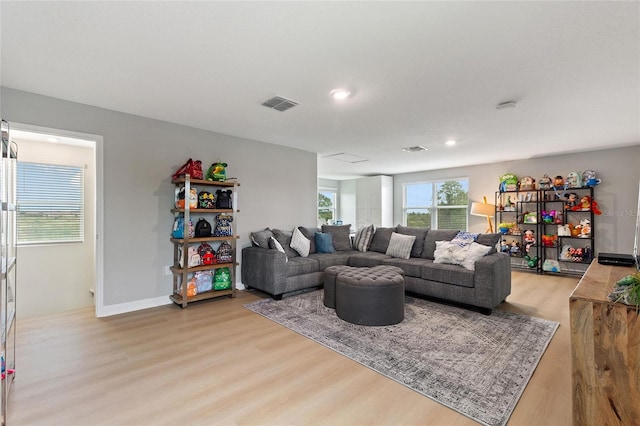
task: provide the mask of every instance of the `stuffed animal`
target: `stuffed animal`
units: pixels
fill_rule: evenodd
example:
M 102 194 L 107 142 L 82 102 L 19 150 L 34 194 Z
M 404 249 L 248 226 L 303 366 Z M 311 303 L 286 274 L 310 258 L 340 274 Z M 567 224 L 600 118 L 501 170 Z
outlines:
M 591 229 L 590 220 L 586 218 L 581 220 L 577 226 L 576 224 L 576 228 L 580 230 L 579 238 L 589 238 L 591 234 Z
M 596 173 L 592 170 L 585 170 L 582 174 L 582 181 L 584 186 L 588 187 L 592 187 L 601 183 L 601 179 L 596 179 Z
M 578 197 L 577 193 L 569 193 L 567 197 L 566 204 L 566 209 L 569 210 L 578 205 Z
M 226 171 L 227 163 L 217 162 L 211 165 L 208 170 L 206 174 L 206 179 L 210 181 L 226 181 Z
M 563 225 L 558 225 L 557 234 L 559 236 L 565 236 L 570 237 L 571 235 L 571 225 L 569 224 L 565 224 Z
M 520 245 L 517 241 L 513 240 L 511 243 L 511 248 L 510 246 L 509 252 L 511 256 L 519 256 L 520 254 Z
M 538 184 L 538 189 L 543 190 L 550 190 L 552 185 L 552 183 L 551 179 L 548 174 L 546 174 L 541 178 L 539 179 Z
M 597 202 L 587 195 L 584 195 L 580 200 L 579 204 L 571 208 L 572 211 L 593 211 L 593 213 L 597 215 L 601 215 L 602 213 L 598 207 Z
M 565 187 L 565 183 L 563 178 L 561 175 L 557 175 L 553 180 L 553 188 L 556 189 L 562 189 Z

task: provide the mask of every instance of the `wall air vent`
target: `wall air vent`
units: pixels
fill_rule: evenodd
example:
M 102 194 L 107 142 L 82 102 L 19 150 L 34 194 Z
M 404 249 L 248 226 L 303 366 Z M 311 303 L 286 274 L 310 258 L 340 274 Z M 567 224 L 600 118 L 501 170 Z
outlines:
M 299 104 L 297 102 L 281 97 L 277 96 L 264 101 L 261 105 L 281 112 L 285 111 Z
M 403 151 L 408 152 L 417 152 L 424 151 L 428 150 L 428 149 L 422 146 L 410 146 L 412 147 L 408 147 L 402 148 Z
M 336 153 L 338 154 L 333 154 L 323 157 L 326 158 L 341 161 L 353 164 L 362 162 L 369 161 L 369 160 L 363 157 L 358 156 L 350 154 L 342 153 Z

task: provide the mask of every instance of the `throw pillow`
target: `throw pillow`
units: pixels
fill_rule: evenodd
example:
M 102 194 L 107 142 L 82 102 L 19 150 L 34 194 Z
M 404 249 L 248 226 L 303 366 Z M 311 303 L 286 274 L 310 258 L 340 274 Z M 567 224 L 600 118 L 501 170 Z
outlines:
M 438 230 L 430 229 L 427 233 L 425 238 L 424 245 L 421 257 L 434 260 L 435 258 L 434 254 L 436 249 L 436 241 L 450 241 L 458 234 L 459 230 Z
M 396 226 L 396 232 L 400 234 L 409 235 L 413 235 L 416 237 L 412 249 L 411 253 L 411 257 L 419 258 L 421 255 L 423 250 L 425 238 L 429 229 L 426 228 L 408 227 L 400 225 Z
M 322 233 L 327 233 L 332 234 L 333 242 L 333 246 L 336 251 L 344 251 L 352 249 L 349 235 L 351 226 L 350 224 L 345 225 L 322 225 Z
M 380 227 L 375 229 L 375 232 L 372 239 L 369 250 L 378 252 L 382 253 L 386 253 L 390 240 L 392 233 L 396 231 L 396 227 L 388 228 Z
M 373 236 L 374 230 L 374 225 L 372 224 L 368 226 L 361 226 L 357 231 L 354 238 L 353 245 L 354 249 L 362 252 L 366 252 L 369 248 Z
M 474 270 L 476 261 L 487 254 L 490 249 L 491 248 L 474 242 L 468 245 L 464 245 L 462 246 L 455 242 L 451 241 L 436 241 L 436 249 L 434 253 L 434 263 L 461 265 L 466 269 L 470 270 Z
M 458 243 L 460 245 L 468 245 L 477 240 L 478 234 L 474 234 L 466 231 L 461 231 L 457 233 L 457 235 L 450 241 Z
M 273 230 L 274 237 L 281 245 L 285 251 L 288 258 L 296 257 L 299 256 L 295 250 L 290 247 L 292 235 L 292 231 L 287 231 L 276 229 Z
M 415 241 L 416 237 L 412 235 L 404 235 L 393 232 L 391 235 L 390 241 L 386 253 L 386 255 L 397 258 L 406 259 L 410 258 L 412 248 Z
M 315 234 L 316 232 L 320 232 L 320 228 L 298 226 L 298 228 L 302 233 L 310 242 L 310 248 L 309 253 L 315 253 L 316 251 L 315 240 Z
M 316 249 L 317 253 L 334 253 L 335 251 L 332 241 L 332 234 L 328 233 L 324 233 L 316 232 L 315 235 L 315 239 Z
M 483 245 L 491 247 L 488 254 L 492 254 L 497 252 L 497 246 L 500 241 L 502 234 L 498 233 L 493 233 L 489 234 L 479 234 L 476 242 Z
M 269 243 L 269 247 L 278 251 L 284 254 L 285 256 L 285 261 L 288 262 L 288 258 L 283 247 L 274 237 L 270 237 Z
M 310 248 L 310 242 L 302 233 L 298 228 L 295 228 L 292 233 L 292 237 L 290 246 L 299 254 L 303 257 L 308 257 Z
M 251 237 L 252 243 L 256 246 L 268 249 L 269 247 L 269 239 L 273 236 L 273 232 L 268 228 L 264 229 L 266 230 L 251 233 Z

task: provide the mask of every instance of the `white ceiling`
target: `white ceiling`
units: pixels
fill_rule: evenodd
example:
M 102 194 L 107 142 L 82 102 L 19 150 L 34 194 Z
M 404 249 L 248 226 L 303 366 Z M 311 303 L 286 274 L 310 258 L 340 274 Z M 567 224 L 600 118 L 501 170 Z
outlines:
M 640 144 L 640 2 L 114 2 L 0 2 L 1 23 L 1 82 L 3 86 L 317 153 L 319 177 L 341 179 L 370 174 L 389 174 L 483 163 L 559 153 Z M 284 113 L 264 108 L 259 104 L 276 94 L 300 103 Z M 339 103 L 329 98 L 329 92 L 340 85 L 356 89 L 356 96 Z M 363 162 L 352 164 L 323 157 L 339 153 L 368 158 Z M 496 103 L 517 100 L 517 108 L 496 110 Z M 401 147 L 423 145 L 430 150 L 407 154 Z M 451 137 L 459 142 L 451 148 L 443 143 Z

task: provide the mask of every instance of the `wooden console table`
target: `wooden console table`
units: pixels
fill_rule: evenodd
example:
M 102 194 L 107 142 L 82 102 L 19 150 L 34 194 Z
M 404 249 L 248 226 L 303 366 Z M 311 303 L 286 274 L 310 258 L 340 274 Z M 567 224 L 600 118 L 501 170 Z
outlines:
M 570 297 L 570 313 L 573 391 L 573 424 L 577 426 L 594 425 L 640 425 L 640 317 L 634 307 L 609 301 L 607 297 L 619 279 L 636 271 L 635 267 L 608 266 L 599 264 L 594 259 Z

